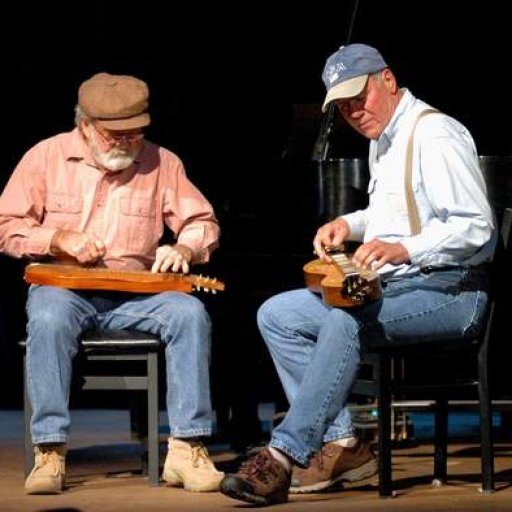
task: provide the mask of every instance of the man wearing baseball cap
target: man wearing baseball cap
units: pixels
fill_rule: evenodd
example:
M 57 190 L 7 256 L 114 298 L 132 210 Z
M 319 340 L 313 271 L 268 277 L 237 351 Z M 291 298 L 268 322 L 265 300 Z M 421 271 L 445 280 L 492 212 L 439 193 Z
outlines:
M 32 260 L 65 259 L 81 265 L 115 270 L 188 273 L 191 265 L 207 262 L 218 244 L 219 226 L 211 204 L 187 177 L 182 161 L 172 152 L 145 139 L 144 130 L 150 123 L 148 86 L 141 79 L 127 75 L 114 75 L 102 72 L 93 76 L 79 86 L 74 130 L 51 137 L 37 144 L 25 154 L 15 169 L 0 198 L 0 250 L 10 256 Z M 31 432 L 36 462 L 24 485 L 27 494 L 59 494 L 65 488 L 65 459 L 70 423 L 68 403 L 73 357 L 78 352 L 81 333 L 94 329 L 131 329 L 159 335 L 165 350 L 167 369 L 167 409 L 170 432 L 167 455 L 162 477 L 167 484 L 198 492 L 217 490 L 223 474 L 216 469 L 203 443 L 212 433 L 212 412 L 209 377 L 210 345 L 210 319 L 201 301 L 194 296 L 176 291 L 142 295 L 100 290 L 84 291 L 34 285 L 29 288 L 27 307 L 27 387 L 32 409 Z M 160 241 L 166 227 L 173 234 L 173 243 L 163 245 Z
M 360 94 L 365 86 L 370 75 L 388 67 L 381 55 L 375 48 L 362 44 L 350 44 L 352 45 L 343 46 L 336 52 L 329 57 L 325 65 L 322 78 L 327 89 L 327 93 L 322 107 L 322 111 L 326 111 L 327 107 L 331 101 L 346 98 L 352 98 Z
M 347 123 L 371 141 L 369 151 L 370 182 L 368 207 L 339 217 L 319 228 L 313 241 L 315 254 L 326 263 L 335 264 L 330 251 L 349 240 L 361 242 L 347 268 L 353 269 L 353 278 L 362 270 L 374 272 L 382 282 L 382 293 L 376 297 L 355 294 L 359 305 L 348 308 L 333 307 L 314 291 L 303 289 L 281 293 L 267 300 L 258 311 L 258 324 L 290 403 L 286 416 L 273 431 L 269 445 L 244 464 L 238 473 L 224 476 L 220 490 L 230 497 L 262 506 L 287 501 L 289 492 L 308 493 L 326 490 L 343 481 L 356 481 L 373 475 L 377 470 L 376 460 L 368 446 L 356 437 L 347 401 L 358 370 L 361 351 L 375 343 L 426 343 L 451 338 L 472 340 L 482 327 L 482 321 L 488 302 L 489 279 L 487 262 L 494 253 L 496 231 L 474 142 L 468 130 L 453 118 L 435 111 L 405 88 L 399 87 L 395 76 L 377 49 L 364 44 L 351 44 L 342 47 L 328 58 L 322 76 L 327 92 L 321 109 L 336 108 Z M 406 197 L 409 192 L 415 199 L 419 223 L 411 222 Z M 407 149 L 411 146 L 411 185 L 406 187 Z M 340 296 L 351 292 L 343 289 L 340 276 Z

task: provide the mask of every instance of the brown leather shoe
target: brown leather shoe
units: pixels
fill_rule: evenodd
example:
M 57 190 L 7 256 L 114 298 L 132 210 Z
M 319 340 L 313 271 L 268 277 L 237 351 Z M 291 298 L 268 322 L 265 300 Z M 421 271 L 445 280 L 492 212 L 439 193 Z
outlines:
M 288 501 L 288 490 L 290 485 L 291 475 L 286 470 L 282 464 L 273 457 L 268 448 L 263 448 L 259 452 L 244 463 L 236 474 L 229 474 L 225 476 L 221 482 L 220 489 L 222 493 L 232 498 L 251 503 L 259 506 L 263 506 L 281 503 Z
M 309 467 L 305 469 L 294 467 L 290 489 L 289 493 L 312 493 L 326 490 L 342 481 L 354 482 L 374 475 L 377 471 L 377 461 L 369 446 L 359 440 L 357 445 L 351 448 L 343 447 L 335 443 L 325 444 L 311 459 Z

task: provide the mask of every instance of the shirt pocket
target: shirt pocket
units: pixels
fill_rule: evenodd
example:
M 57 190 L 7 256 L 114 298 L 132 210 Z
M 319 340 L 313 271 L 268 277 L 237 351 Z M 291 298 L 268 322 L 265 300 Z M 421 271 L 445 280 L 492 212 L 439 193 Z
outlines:
M 157 228 L 156 221 L 156 213 L 155 202 L 152 197 L 131 196 L 121 198 L 121 211 L 122 217 L 120 226 L 126 238 L 126 243 L 129 249 L 146 256 L 153 255 L 160 236 L 160 232 Z
M 81 196 L 72 196 L 61 194 L 48 194 L 46 202 L 46 209 L 44 221 L 43 223 L 45 227 L 57 227 L 63 229 L 76 229 L 79 225 L 83 208 L 83 200 Z
M 377 236 L 402 236 L 410 233 L 409 217 L 407 205 L 403 175 L 395 176 L 380 176 L 373 184 L 370 190 L 370 204 L 372 209 L 373 227 L 372 232 Z
M 388 181 L 390 182 L 381 181 L 376 188 L 375 195 L 377 196 L 382 207 L 388 214 L 400 218 L 408 217 L 408 212 L 405 185 L 404 181 L 400 180 L 396 181 Z M 414 197 L 417 186 L 413 184 L 412 189 L 413 197 Z

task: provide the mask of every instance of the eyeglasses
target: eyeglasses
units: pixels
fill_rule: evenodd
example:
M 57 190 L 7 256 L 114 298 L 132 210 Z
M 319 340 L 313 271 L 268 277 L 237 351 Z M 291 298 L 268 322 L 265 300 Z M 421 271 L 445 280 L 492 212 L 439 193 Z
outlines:
M 357 96 L 350 98 L 339 100 L 336 103 L 338 108 L 342 113 L 346 113 L 361 109 L 365 106 L 369 91 L 368 90 L 368 86 L 371 78 L 369 78 L 363 90 Z
M 135 144 L 139 142 L 144 138 L 144 134 L 142 132 L 132 133 L 116 133 L 108 132 L 100 128 L 96 123 L 92 123 L 94 129 L 99 136 L 102 142 L 110 147 L 119 144 L 126 144 L 130 145 Z

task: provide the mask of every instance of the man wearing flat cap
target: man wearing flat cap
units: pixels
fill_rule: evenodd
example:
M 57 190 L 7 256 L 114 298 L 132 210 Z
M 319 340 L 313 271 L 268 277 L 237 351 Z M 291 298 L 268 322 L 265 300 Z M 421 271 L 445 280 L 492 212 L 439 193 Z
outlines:
M 149 91 L 145 82 L 133 76 L 99 73 L 82 83 L 79 89 L 74 130 L 41 141 L 25 154 L 15 169 L 0 198 L 0 250 L 13 257 L 34 260 L 71 260 L 78 264 L 115 270 L 188 273 L 191 265 L 206 263 L 218 244 L 219 228 L 212 206 L 187 177 L 182 161 L 170 151 L 144 139 L 144 129 L 151 123 L 148 108 Z M 175 291 L 140 295 L 115 292 L 72 290 L 47 285 L 32 285 L 28 291 L 27 312 L 27 385 L 32 409 L 31 434 L 34 445 L 35 465 L 25 484 L 27 494 L 58 494 L 64 489 L 66 444 L 69 438 L 70 416 L 68 406 L 73 355 L 77 354 L 81 333 L 94 329 L 131 329 L 159 335 L 164 346 L 167 366 L 167 409 L 170 432 L 167 456 L 162 477 L 169 485 L 181 486 L 190 491 L 216 491 L 223 475 L 214 466 L 203 443 L 204 439 L 212 434 L 212 414 L 209 377 L 210 343 L 210 319 L 203 304 L 195 296 Z M 174 243 L 159 245 L 166 226 L 172 233 Z
M 284 419 L 272 432 L 271 442 L 235 474 L 224 476 L 220 490 L 230 497 L 259 505 L 268 505 L 286 501 L 289 493 L 311 493 L 326 490 L 344 481 L 356 481 L 372 476 L 377 468 L 375 458 L 367 444 L 356 437 L 347 402 L 358 368 L 361 352 L 371 344 L 434 343 L 448 339 L 473 338 L 481 328 L 488 300 L 488 262 L 494 252 L 496 231 L 474 142 L 468 130 L 454 119 L 431 108 L 405 88 L 401 88 L 378 50 L 366 44 L 344 45 L 327 59 L 322 77 L 327 90 L 322 109 L 335 108 L 349 125 L 371 141 L 369 151 L 370 182 L 368 207 L 339 217 L 319 228 L 313 241 L 314 251 L 322 263 L 340 266 L 339 278 L 330 283 L 335 294 L 355 307 L 340 308 L 315 291 L 304 289 L 281 293 L 267 300 L 258 311 L 258 326 L 267 345 L 291 406 Z M 345 240 L 362 242 L 350 259 L 342 254 L 334 256 L 332 250 L 341 247 Z M 367 293 L 373 289 L 364 272 L 370 272 L 382 282 L 382 294 Z M 418 222 L 412 221 L 405 196 L 410 193 L 417 208 Z M 351 285 L 342 286 L 344 272 L 350 273 Z M 406 176 L 411 176 L 411 183 L 406 187 Z M 411 162 L 405 154 L 414 155 Z

